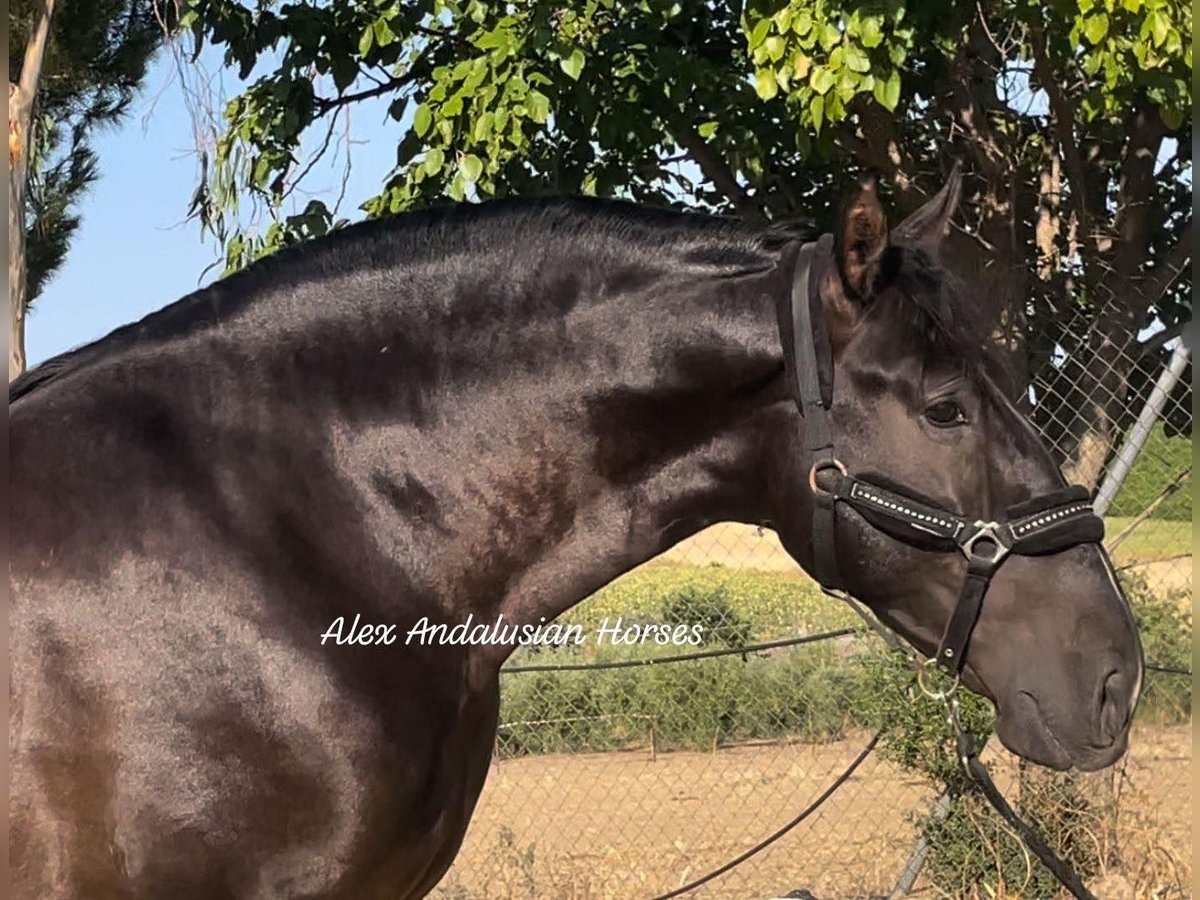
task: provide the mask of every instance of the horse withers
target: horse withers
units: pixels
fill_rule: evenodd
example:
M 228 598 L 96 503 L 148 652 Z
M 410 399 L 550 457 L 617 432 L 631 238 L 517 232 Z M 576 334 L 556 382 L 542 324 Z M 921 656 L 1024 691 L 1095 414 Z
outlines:
M 780 229 L 582 198 L 460 206 L 359 225 L 261 261 L 93 344 L 42 364 L 10 388 L 11 566 L 10 860 L 14 895 L 23 898 L 422 897 L 454 859 L 487 773 L 497 724 L 499 668 L 513 644 L 406 642 L 417 623 L 547 622 L 617 576 L 715 521 L 771 522 L 798 563 L 813 570 L 814 502 L 806 428 L 796 402 L 787 315 L 802 241 Z M 891 231 L 871 185 L 848 197 L 833 235 L 809 261 L 837 461 L 856 478 L 982 521 L 1065 486 L 1032 430 L 989 375 L 957 289 L 935 260 L 958 195 L 957 176 L 921 210 Z M 995 701 L 999 739 L 1024 758 L 1055 768 L 1106 766 L 1122 755 L 1143 669 L 1133 618 L 1102 549 L 1092 540 L 1038 555 L 1013 555 L 994 573 L 964 653 L 963 682 Z M 846 504 L 831 536 L 844 586 L 925 653 L 935 652 L 970 565 L 962 554 L 903 540 Z

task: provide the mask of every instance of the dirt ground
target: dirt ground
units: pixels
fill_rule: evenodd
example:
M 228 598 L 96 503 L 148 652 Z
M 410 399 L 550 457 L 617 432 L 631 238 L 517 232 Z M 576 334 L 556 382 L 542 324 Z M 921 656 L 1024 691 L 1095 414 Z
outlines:
M 434 896 L 447 900 L 506 900 L 520 898 L 647 898 L 680 885 L 737 855 L 780 826 L 821 793 L 866 744 L 866 734 L 833 743 L 746 746 L 703 752 L 652 753 L 648 751 L 527 757 L 495 763 L 461 854 Z M 873 757 L 813 816 L 769 850 L 691 896 L 717 898 L 773 898 L 804 887 L 820 900 L 887 895 L 912 849 L 917 823 L 928 811 L 935 792 L 882 759 Z M 1182 726 L 1137 732 L 1122 782 L 1118 838 L 1125 863 L 1117 880 L 1125 897 L 1183 898 L 1191 892 L 1190 729 Z M 1007 753 L 998 763 L 997 782 L 1010 790 L 1015 770 Z M 930 898 L 936 894 L 926 886 L 910 896 Z

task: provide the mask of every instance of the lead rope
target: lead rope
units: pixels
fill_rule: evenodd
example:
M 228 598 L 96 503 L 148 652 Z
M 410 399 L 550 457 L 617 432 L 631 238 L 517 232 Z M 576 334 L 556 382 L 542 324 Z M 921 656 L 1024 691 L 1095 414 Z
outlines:
M 751 848 L 718 868 L 680 887 L 654 898 L 654 900 L 669 900 L 689 892 L 723 875 L 775 843 L 799 825 L 814 812 L 836 791 L 852 777 L 854 773 L 873 750 L 882 736 L 884 729 L 880 729 L 834 782 L 793 819 Z
M 717 868 L 690 882 L 657 897 L 652 900 L 670 900 L 694 890 L 725 874 L 772 845 L 796 828 L 852 777 L 855 772 L 875 748 L 887 728 L 886 723 L 868 742 L 861 752 L 855 757 L 832 784 L 791 820 L 748 850 Z M 915 655 L 905 649 L 897 636 L 883 628 L 854 598 L 842 591 L 821 586 L 822 591 L 830 596 L 847 602 L 860 616 L 871 629 L 881 636 L 891 649 L 904 653 L 915 661 Z
M 1057 855 L 1034 828 L 1021 819 L 996 786 L 988 770 L 980 760 L 973 737 L 963 728 L 956 693 L 957 684 L 943 696 L 948 721 L 956 735 L 956 753 L 960 764 L 969 778 L 980 790 L 999 815 L 1015 830 L 1023 843 L 1077 900 L 1097 900 L 1085 886 L 1070 864 Z

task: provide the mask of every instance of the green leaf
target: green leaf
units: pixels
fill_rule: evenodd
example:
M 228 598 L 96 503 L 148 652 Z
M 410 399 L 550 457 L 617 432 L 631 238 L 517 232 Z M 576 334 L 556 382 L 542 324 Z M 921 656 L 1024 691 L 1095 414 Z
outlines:
M 793 17 L 791 25 L 792 31 L 798 36 L 803 36 L 807 34 L 811 31 L 813 24 L 812 13 L 805 8 Z
M 413 129 L 418 136 L 423 137 L 429 130 L 432 120 L 432 116 L 429 107 L 425 104 L 420 104 L 415 111 L 413 121 Z
M 396 40 L 396 36 L 386 19 L 380 18 L 374 24 L 375 44 L 381 48 L 388 46 Z
M 483 164 L 481 160 L 473 154 L 466 154 L 461 157 L 459 164 L 464 178 L 469 182 L 473 183 L 478 180 L 483 170 Z
M 707 139 L 711 138 L 718 131 L 718 123 L 714 121 L 708 121 L 700 124 L 697 129 L 698 132 L 701 137 Z
M 1103 13 L 1099 13 L 1088 18 L 1084 24 L 1084 34 L 1088 41 L 1094 45 L 1099 45 L 1108 33 L 1109 21 L 1107 14 Z
M 560 59 L 559 65 L 564 73 L 574 80 L 578 80 L 585 64 L 585 56 L 581 49 L 575 48 L 567 57 Z
M 873 89 L 873 95 L 879 104 L 889 111 L 893 111 L 900 100 L 901 80 L 898 70 L 893 70 L 886 79 L 876 79 Z
M 511 34 L 507 28 L 498 28 L 492 31 L 487 32 L 474 39 L 475 46 L 482 50 L 505 49 L 511 47 Z
M 831 89 L 836 82 L 836 77 L 831 70 L 823 66 L 815 69 L 812 73 L 810 80 L 811 87 L 818 95 L 822 95 Z
M 1160 114 L 1165 124 L 1173 131 L 1178 130 L 1182 125 L 1184 121 L 1184 116 L 1181 110 L 1173 106 L 1164 106 L 1160 108 Z
M 860 38 L 862 46 L 866 48 L 873 48 L 879 45 L 882 41 L 882 31 L 879 20 L 873 17 L 868 17 L 862 21 L 860 28 Z
M 444 151 L 437 147 L 428 149 L 422 164 L 423 169 L 430 175 L 434 175 L 441 171 L 444 164 Z
M 769 69 L 759 69 L 756 75 L 755 83 L 756 91 L 759 97 L 764 100 L 769 100 L 775 97 L 778 91 L 778 84 L 773 71 Z
M 483 113 L 476 121 L 472 133 L 475 140 L 481 142 L 486 140 L 492 134 L 494 121 L 494 116 L 492 112 L 488 111 Z
M 749 49 L 753 50 L 761 44 L 766 37 L 770 28 L 770 20 L 764 18 L 756 23 L 749 36 Z
M 1170 24 L 1167 16 L 1161 9 L 1153 11 L 1152 35 L 1155 45 L 1161 47 L 1167 39 L 1170 29 Z
M 544 124 L 547 120 L 550 108 L 550 103 L 549 98 L 535 89 L 531 89 L 526 100 L 526 105 L 528 109 L 530 118 L 535 122 L 539 124 Z
M 832 50 L 841 40 L 842 35 L 840 29 L 830 21 L 823 28 L 819 39 L 822 47 L 827 50 Z
M 336 88 L 339 92 L 343 92 L 354 83 L 359 74 L 358 64 L 354 58 L 347 56 L 336 56 L 331 61 L 332 74 Z
M 845 57 L 846 65 L 853 71 L 860 73 L 865 73 L 871 70 L 871 65 L 870 60 L 867 55 L 857 48 L 849 44 L 846 48 Z
M 375 35 L 373 27 L 368 26 L 362 33 L 359 40 L 358 47 L 360 55 L 366 56 L 370 53 L 375 41 Z
M 809 106 L 811 116 L 813 121 L 814 131 L 819 134 L 824 117 L 824 98 L 818 95 L 813 97 Z

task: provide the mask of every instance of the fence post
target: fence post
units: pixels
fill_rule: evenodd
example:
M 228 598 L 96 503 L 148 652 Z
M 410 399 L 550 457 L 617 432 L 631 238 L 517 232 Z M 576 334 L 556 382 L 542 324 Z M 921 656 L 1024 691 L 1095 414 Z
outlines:
M 1107 511 L 1141 451 L 1161 413 L 1166 402 L 1183 373 L 1191 351 L 1182 339 L 1178 340 L 1167 365 L 1164 368 L 1137 420 L 1109 468 L 1093 503 L 1096 514 L 1102 517 Z

